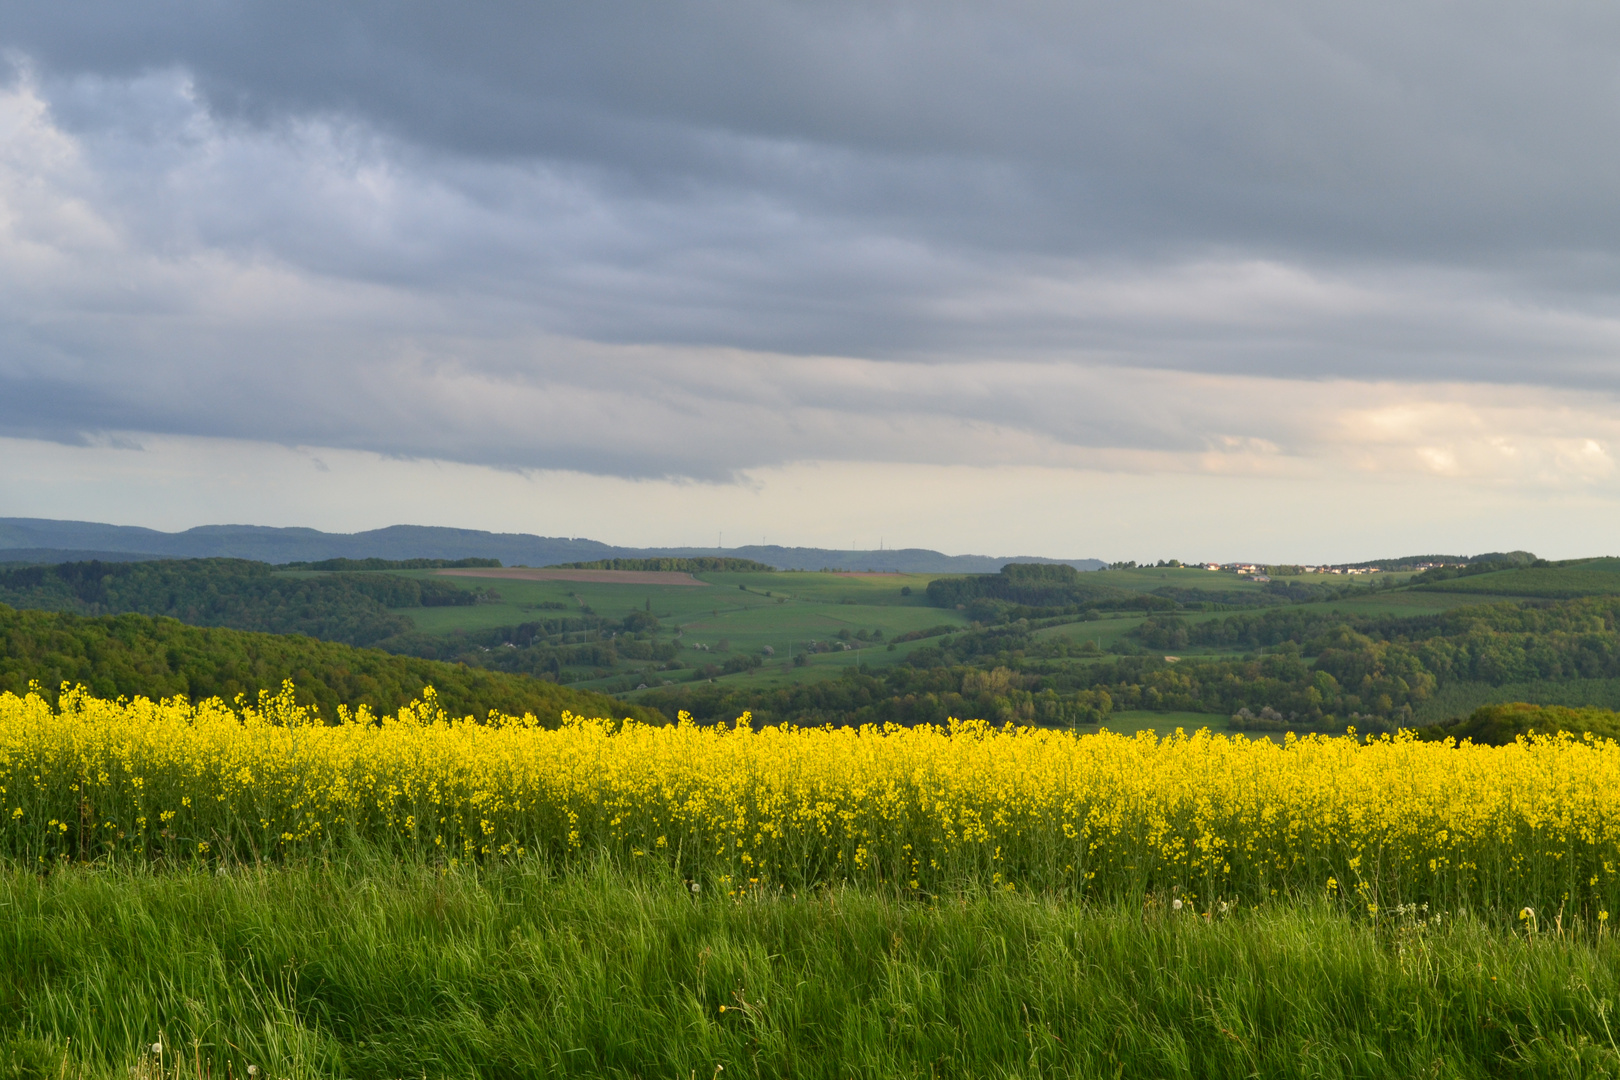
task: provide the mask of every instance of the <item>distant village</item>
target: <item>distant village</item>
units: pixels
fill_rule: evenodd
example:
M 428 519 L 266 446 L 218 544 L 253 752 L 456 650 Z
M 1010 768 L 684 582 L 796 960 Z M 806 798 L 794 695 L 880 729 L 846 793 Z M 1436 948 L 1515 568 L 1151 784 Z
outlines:
M 1234 573 L 1254 582 L 1269 582 L 1273 573 L 1292 575 L 1308 574 L 1367 575 L 1383 573 L 1395 568 L 1372 565 L 1359 566 L 1343 565 L 1296 565 L 1282 566 L 1271 564 L 1256 564 L 1235 562 L 1223 563 L 1206 562 L 1200 565 L 1207 571 Z M 1421 571 L 1448 566 L 1467 565 L 1463 563 L 1429 562 L 1418 562 L 1398 567 L 1403 571 Z

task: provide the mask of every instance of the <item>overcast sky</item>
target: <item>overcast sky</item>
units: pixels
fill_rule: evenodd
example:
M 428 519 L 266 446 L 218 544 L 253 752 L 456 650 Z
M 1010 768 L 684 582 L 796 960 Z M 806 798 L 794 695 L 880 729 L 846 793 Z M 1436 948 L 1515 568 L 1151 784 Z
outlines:
M 68 517 L 171 528 L 223 521 L 357 530 L 405 521 L 578 536 L 625 544 L 778 543 L 1129 558 L 1337 559 L 1526 547 L 1554 557 L 1617 552 L 1620 505 L 1620 7 L 1587 3 L 1160 3 L 402 2 L 171 0 L 0 3 L 0 516 Z

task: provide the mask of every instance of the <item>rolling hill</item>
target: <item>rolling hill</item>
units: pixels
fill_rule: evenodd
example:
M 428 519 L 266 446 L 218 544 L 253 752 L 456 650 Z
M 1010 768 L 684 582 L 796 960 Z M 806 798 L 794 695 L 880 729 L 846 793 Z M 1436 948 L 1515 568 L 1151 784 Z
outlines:
M 19 611 L 0 604 L 0 690 L 23 694 L 35 680 L 53 697 L 61 683 L 82 684 L 104 698 L 143 696 L 154 699 L 182 695 L 195 701 L 216 696 L 228 701 L 294 680 L 301 703 L 317 705 L 323 717 L 336 718 L 338 705 L 369 705 L 378 712 L 390 712 L 420 696 L 425 686 L 434 686 L 444 707 L 453 715 L 533 714 L 547 725 L 557 725 L 562 712 L 661 723 L 665 718 L 657 710 L 529 677 L 363 649 L 306 637 L 187 626 L 176 620 L 131 614 L 87 617 L 58 612 Z
M 401 525 L 350 534 L 327 533 L 312 529 L 230 525 L 200 526 L 177 534 L 130 526 L 30 518 L 0 518 L 0 562 L 79 560 L 85 551 L 177 558 L 226 557 L 280 563 L 338 558 L 495 558 L 508 565 L 542 566 L 613 559 L 678 558 L 722 556 L 749 559 L 783 569 L 879 570 L 918 573 L 984 573 L 997 571 L 1007 562 L 1064 562 L 1083 570 L 1097 570 L 1106 565 L 1099 560 L 1032 557 L 951 556 L 925 549 L 863 551 L 757 545 L 734 548 L 633 548 L 613 546 L 585 538 L 564 538 L 452 528 Z M 65 552 L 61 559 L 48 556 L 51 551 Z

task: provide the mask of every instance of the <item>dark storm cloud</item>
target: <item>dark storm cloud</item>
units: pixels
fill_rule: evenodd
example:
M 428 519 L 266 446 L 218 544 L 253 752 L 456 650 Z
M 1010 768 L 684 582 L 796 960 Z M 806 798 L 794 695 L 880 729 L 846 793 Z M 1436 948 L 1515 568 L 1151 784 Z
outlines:
M 1 140 L 9 231 L 0 252 L 0 431 L 67 439 L 115 429 L 253 437 L 499 464 L 718 477 L 751 465 L 809 458 L 956 459 L 1031 447 L 1197 449 L 1234 430 L 1287 446 L 1305 436 L 1265 403 L 1131 402 L 1128 369 L 1315 378 L 1484 381 L 1614 390 L 1620 370 L 1620 10 L 1589 5 L 1360 4 L 370 3 L 85 2 L 51 5 L 0 2 L 0 41 L 16 68 L 15 126 Z M 892 383 L 876 368 L 812 359 L 830 355 L 892 364 Z M 966 430 L 1000 433 L 959 450 L 941 450 Z M 703 357 L 694 347 L 778 355 Z M 591 342 L 666 350 L 592 352 Z
M 612 169 L 620 180 L 656 193 L 693 183 L 788 192 L 825 212 L 885 215 L 929 238 L 948 236 L 997 249 L 1090 252 L 1095 244 L 1138 250 L 1206 243 L 1408 257 L 1614 247 L 1620 225 L 1611 193 L 1620 170 L 1615 76 L 1620 10 L 1589 4 L 1260 4 L 480 3 L 233 3 L 216 0 L 129 5 L 106 0 L 68 5 L 6 4 L 0 18 L 8 42 L 58 74 L 124 75 L 173 66 L 191 72 L 215 112 L 261 122 L 319 113 L 355 116 L 414 143 L 476 158 L 563 160 Z M 848 156 L 808 160 L 798 149 Z

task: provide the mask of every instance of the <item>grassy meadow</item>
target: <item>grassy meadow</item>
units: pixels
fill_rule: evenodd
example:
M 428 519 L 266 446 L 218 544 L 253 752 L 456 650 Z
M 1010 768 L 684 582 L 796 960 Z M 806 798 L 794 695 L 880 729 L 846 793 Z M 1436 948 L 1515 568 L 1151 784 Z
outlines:
M 981 1078 L 1520 1077 L 1595 1077 L 1620 1075 L 1615 1033 L 1620 951 L 1612 936 L 1549 926 L 1505 930 L 1466 912 L 1405 911 L 1358 918 L 1322 901 L 1202 913 L 1158 903 L 1091 905 L 1051 897 L 971 889 L 920 903 L 851 887 L 724 899 L 692 894 L 681 880 L 592 865 L 560 876 L 535 863 L 454 869 L 357 858 L 274 869 L 114 866 L 0 870 L 0 1076 L 31 1079 L 427 1077 Z
M 930 575 L 781 572 L 773 573 L 703 573 L 697 585 L 624 584 L 595 582 L 449 578 L 464 587 L 492 587 L 501 601 L 473 606 L 414 609 L 408 614 L 419 630 L 430 634 L 515 626 L 536 618 L 585 610 L 614 620 L 644 610 L 659 618 L 661 637 L 678 635 L 682 659 L 693 664 L 772 649 L 776 655 L 756 670 L 721 675 L 728 683 L 745 686 L 776 686 L 836 677 L 844 668 L 890 664 L 904 659 L 920 642 L 902 642 L 889 652 L 886 643 L 896 636 L 941 625 L 969 628 L 962 613 L 930 606 L 924 593 Z M 835 641 L 841 632 L 848 632 L 850 649 L 810 654 L 805 667 L 795 669 L 790 660 L 809 641 Z M 634 692 L 618 672 L 578 682 L 582 688 L 610 687 L 633 700 Z M 650 674 L 645 680 L 655 686 L 662 678 Z M 432 576 L 432 571 L 417 571 L 412 576 Z M 855 639 L 857 633 L 865 633 L 870 641 Z

